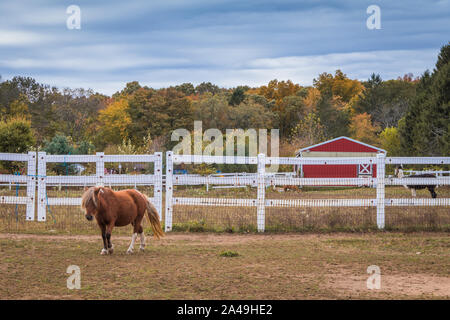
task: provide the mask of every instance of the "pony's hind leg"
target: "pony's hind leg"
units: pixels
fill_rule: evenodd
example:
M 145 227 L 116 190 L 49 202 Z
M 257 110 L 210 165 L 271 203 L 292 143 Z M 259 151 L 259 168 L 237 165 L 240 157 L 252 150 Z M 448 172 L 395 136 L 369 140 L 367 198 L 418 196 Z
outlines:
M 135 241 L 138 235 L 138 234 L 142 233 L 142 226 L 141 225 L 142 217 L 138 217 L 132 222 L 133 230 L 132 240 L 129 247 L 127 251 L 128 254 L 133 253 Z M 141 235 L 141 245 L 140 247 L 142 251 L 142 234 Z
M 127 254 L 129 254 L 133 253 L 134 249 L 134 246 L 137 235 L 138 234 L 134 232 L 132 236 L 132 239 L 129 247 L 127 251 Z

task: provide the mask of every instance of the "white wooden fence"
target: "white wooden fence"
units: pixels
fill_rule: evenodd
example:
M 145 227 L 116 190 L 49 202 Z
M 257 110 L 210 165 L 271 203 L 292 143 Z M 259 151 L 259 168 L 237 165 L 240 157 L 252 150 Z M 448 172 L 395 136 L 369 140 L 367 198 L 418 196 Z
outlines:
M 38 152 L 38 159 L 38 221 L 46 221 L 46 206 L 65 205 L 81 205 L 81 198 L 55 198 L 47 196 L 47 185 L 51 184 L 53 185 L 58 184 L 66 186 L 87 186 L 102 185 L 115 186 L 128 185 L 141 186 L 154 185 L 154 197 L 149 199 L 160 213 L 162 209 L 162 152 L 157 152 L 152 155 L 104 155 L 104 153 L 96 153 L 96 155 L 48 155 L 44 152 Z M 47 163 L 96 163 L 96 174 L 91 176 L 79 175 L 53 176 L 47 175 Z M 154 163 L 154 174 L 141 174 L 137 175 L 117 174 L 105 174 L 105 163 L 111 162 L 122 163 Z
M 29 152 L 28 154 L 0 153 L 0 161 L 19 162 L 27 162 L 27 171 L 25 175 L 18 175 L 4 174 L 0 175 L 0 182 L 26 184 L 27 188 L 27 192 L 25 197 L 15 196 L 0 196 L 0 204 L 21 204 L 26 205 L 26 221 L 34 221 L 35 207 L 36 172 L 36 152 Z
M 385 206 L 450 206 L 450 198 L 385 198 L 386 186 L 395 185 L 416 185 L 450 185 L 450 176 L 439 176 L 435 178 L 406 178 L 385 177 L 386 165 L 411 164 L 450 165 L 450 157 L 418 157 L 412 158 L 396 157 L 386 158 L 384 154 L 380 154 L 376 157 L 353 158 L 299 158 L 267 157 L 263 154 L 253 157 L 208 156 L 194 155 L 174 155 L 170 150 L 166 155 L 165 200 L 165 231 L 172 231 L 173 207 L 178 205 L 255 207 L 257 228 L 261 233 L 265 228 L 265 207 L 376 207 L 378 228 L 385 228 Z M 36 153 L 32 152 L 26 154 L 10 154 L 0 153 L 0 161 L 20 161 L 27 162 L 27 175 L 0 175 L 0 183 L 14 183 L 27 184 L 27 197 L 11 196 L 0 196 L 0 204 L 26 204 L 26 221 L 32 221 L 35 217 L 35 196 L 37 179 L 37 221 L 46 221 L 47 206 L 70 205 L 81 205 L 81 198 L 55 197 L 47 197 L 47 188 L 51 185 L 80 186 L 104 185 L 109 186 L 132 185 L 154 185 L 154 197 L 149 199 L 162 214 L 162 196 L 163 186 L 162 153 L 158 152 L 152 155 L 106 155 L 99 153 L 92 155 L 48 155 L 43 152 Z M 372 199 L 266 199 L 266 189 L 267 185 L 276 186 L 364 186 L 376 188 L 376 196 Z M 270 174 L 266 172 L 266 166 L 274 164 L 283 165 L 322 165 L 375 164 L 377 168 L 377 178 L 304 178 Z M 173 197 L 173 185 L 210 185 L 257 186 L 257 197 L 253 199 L 203 198 Z M 256 175 L 211 176 L 173 175 L 174 165 L 179 163 L 208 164 L 253 164 L 257 166 Z M 51 176 L 47 174 L 47 163 L 96 163 L 96 175 Z M 104 167 L 107 162 L 124 163 L 154 163 L 154 174 L 129 175 L 125 174 L 105 174 Z M 39 169 L 36 175 L 36 159 Z
M 450 164 L 450 157 L 386 158 L 384 154 L 378 154 L 377 157 L 351 158 L 283 158 L 267 157 L 263 154 L 253 157 L 204 156 L 198 155 L 175 155 L 171 152 L 166 152 L 166 197 L 165 220 L 165 231 L 172 231 L 173 209 L 174 205 L 256 207 L 257 213 L 257 230 L 263 232 L 265 228 L 265 207 L 328 207 L 332 206 L 341 207 L 377 207 L 377 226 L 381 229 L 385 227 L 385 206 L 450 206 L 450 198 L 420 199 L 421 198 L 391 199 L 385 199 L 385 185 L 402 185 L 406 183 L 404 179 L 394 178 L 386 178 L 385 170 L 386 165 L 407 164 L 435 164 L 446 165 Z M 370 199 L 265 199 L 266 180 L 270 178 L 270 185 L 323 186 L 366 186 L 376 188 L 376 198 Z M 285 165 L 320 165 L 377 164 L 377 178 L 308 178 L 286 177 L 273 175 L 267 176 L 265 172 L 265 167 L 272 164 Z M 201 198 L 173 197 L 173 185 L 198 185 L 200 184 L 247 186 L 257 185 L 257 199 Z M 184 175 L 173 175 L 173 169 L 174 163 L 187 163 L 200 164 L 204 163 L 231 164 L 257 164 L 257 176 L 240 176 L 226 177 L 207 176 L 203 177 Z M 440 177 L 435 178 L 408 178 L 407 185 L 450 185 L 450 177 Z

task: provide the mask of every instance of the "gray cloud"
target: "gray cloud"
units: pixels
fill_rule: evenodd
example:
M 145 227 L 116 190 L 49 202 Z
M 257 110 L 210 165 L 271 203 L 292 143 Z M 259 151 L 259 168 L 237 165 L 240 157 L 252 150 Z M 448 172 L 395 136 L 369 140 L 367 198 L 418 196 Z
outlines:
M 382 13 L 382 30 L 370 30 L 366 29 L 366 9 L 373 1 L 292 1 L 236 1 L 170 0 L 145 2 L 132 0 L 126 1 L 80 1 L 61 3 L 41 0 L 37 2 L 26 1 L 0 3 L 0 73 L 4 79 L 17 75 L 26 75 L 55 86 L 90 87 L 97 91 L 110 94 L 120 89 L 126 82 L 135 80 L 156 87 L 188 82 L 210 81 L 228 87 L 244 84 L 259 85 L 273 78 L 288 79 L 308 85 L 321 72 L 334 72 L 338 67 L 353 78 L 365 79 L 373 72 L 380 73 L 385 79 L 394 78 L 407 72 L 412 72 L 417 75 L 433 67 L 439 47 L 448 42 L 450 2 L 446 1 L 377 1 Z M 66 8 L 73 3 L 79 5 L 82 13 L 82 30 L 67 30 L 65 22 L 67 17 Z

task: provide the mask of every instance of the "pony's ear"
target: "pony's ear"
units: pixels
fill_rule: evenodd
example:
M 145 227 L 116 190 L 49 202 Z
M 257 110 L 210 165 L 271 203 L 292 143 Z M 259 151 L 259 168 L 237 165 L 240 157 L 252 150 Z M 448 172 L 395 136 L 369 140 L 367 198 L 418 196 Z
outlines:
M 99 193 L 103 193 L 104 192 L 102 187 L 96 187 L 94 190 L 94 198 L 93 196 L 94 203 L 97 207 L 98 206 L 99 200 Z
M 103 193 L 104 192 L 102 187 L 96 187 L 94 191 L 94 195 L 97 196 L 98 196 L 99 193 Z
M 86 185 L 84 188 L 84 191 L 87 191 L 89 189 Z

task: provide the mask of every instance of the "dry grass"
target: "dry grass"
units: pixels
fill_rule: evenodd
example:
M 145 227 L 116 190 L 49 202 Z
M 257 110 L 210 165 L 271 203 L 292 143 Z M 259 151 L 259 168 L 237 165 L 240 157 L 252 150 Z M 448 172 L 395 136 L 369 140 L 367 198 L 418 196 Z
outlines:
M 147 252 L 126 255 L 125 251 L 129 243 L 129 237 L 112 236 L 116 250 L 113 256 L 100 256 L 101 238 L 96 236 L 14 235 L 0 233 L 0 299 L 450 299 L 450 239 L 446 233 L 399 233 L 299 235 L 250 234 L 244 235 L 170 233 L 161 241 L 148 240 Z M 381 290 L 370 290 L 366 289 L 367 269 L 372 264 L 381 268 Z M 66 286 L 68 265 L 78 265 L 81 270 L 81 290 L 69 290 Z M 223 252 L 232 252 L 234 257 L 222 256 Z
M 303 232 L 376 231 L 376 207 L 323 207 L 285 208 L 266 208 L 266 231 L 273 232 Z M 256 207 L 224 207 L 182 206 L 176 205 L 174 209 L 173 218 L 173 231 L 183 231 L 204 232 L 208 231 L 223 232 L 251 232 L 256 231 Z M 96 223 L 88 223 L 79 207 L 75 206 L 51 206 L 47 213 L 47 222 L 25 222 L 25 206 L 7 205 L 0 205 L 0 232 L 48 233 L 81 234 L 98 234 Z M 386 229 L 401 231 L 450 231 L 450 207 L 411 207 L 386 207 Z M 376 197 L 374 188 L 305 188 L 298 192 L 293 191 L 281 192 L 268 187 L 265 199 L 367 199 Z M 174 197 L 255 198 L 257 190 L 249 188 L 227 189 L 212 189 L 208 191 L 203 187 L 176 187 Z M 83 192 L 82 188 L 64 188 L 49 188 L 48 197 L 80 197 Z M 386 198 L 411 198 L 410 192 L 402 187 L 388 187 L 386 191 Z M 438 192 L 438 197 L 450 198 L 450 187 L 439 187 Z M 427 190 L 418 190 L 418 197 L 425 198 L 430 198 Z M 150 196 L 154 193 L 152 188 L 139 188 L 139 190 Z M 129 234 L 130 228 L 115 230 L 120 234 Z M 15 190 L 3 190 L 2 194 L 15 194 Z M 25 192 L 21 189 L 18 194 Z

